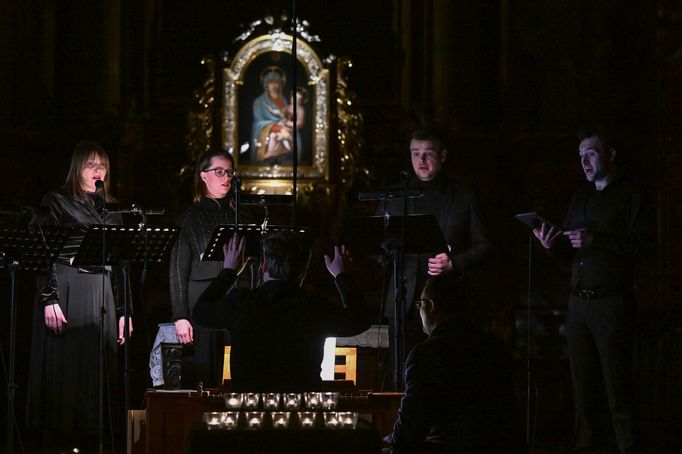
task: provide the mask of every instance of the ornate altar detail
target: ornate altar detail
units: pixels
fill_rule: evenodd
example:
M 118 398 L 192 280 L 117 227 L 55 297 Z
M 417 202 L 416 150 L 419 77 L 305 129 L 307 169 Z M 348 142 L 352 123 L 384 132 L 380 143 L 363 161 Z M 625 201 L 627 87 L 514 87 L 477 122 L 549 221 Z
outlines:
M 336 132 L 339 150 L 340 168 L 340 181 L 345 190 L 361 181 L 366 182 L 369 177 L 369 170 L 364 164 L 361 154 L 365 142 L 362 137 L 363 127 L 363 119 L 355 104 L 355 94 L 348 89 L 348 81 L 347 72 L 352 66 L 352 61 L 348 58 L 343 57 L 338 59 L 335 97 L 337 112 L 337 125 Z
M 297 179 L 298 191 L 305 201 L 307 195 L 321 191 L 328 193 L 337 182 L 347 187 L 358 177 L 366 177 L 367 171 L 359 163 L 362 146 L 362 118 L 354 103 L 354 96 L 347 88 L 347 71 L 352 65 L 349 59 L 330 56 L 322 60 L 313 45 L 321 40 L 309 33 L 307 21 L 297 22 L 296 59 L 292 59 L 293 36 L 286 31 L 292 27 L 286 16 L 269 17 L 252 22 L 235 41 L 236 51 L 231 58 L 226 51 L 218 60 L 218 66 L 211 58 L 202 60 L 208 71 L 207 81 L 195 94 L 195 99 L 188 120 L 189 133 L 187 137 L 188 155 L 192 164 L 203 151 L 213 146 L 224 148 L 232 154 L 245 191 L 268 194 L 291 194 L 294 173 L 292 152 L 297 151 Z M 294 94 L 292 77 L 296 77 L 296 90 Z M 296 110 L 296 127 L 293 116 L 294 106 Z
M 201 64 L 206 68 L 206 80 L 201 88 L 196 89 L 193 94 L 193 101 L 188 117 L 188 131 L 186 137 L 186 143 L 189 162 L 183 165 L 178 175 L 183 178 L 191 177 L 194 164 L 202 154 L 210 148 L 212 142 L 214 129 L 213 124 L 215 105 L 215 75 L 216 65 L 212 56 L 206 56 L 201 60 Z

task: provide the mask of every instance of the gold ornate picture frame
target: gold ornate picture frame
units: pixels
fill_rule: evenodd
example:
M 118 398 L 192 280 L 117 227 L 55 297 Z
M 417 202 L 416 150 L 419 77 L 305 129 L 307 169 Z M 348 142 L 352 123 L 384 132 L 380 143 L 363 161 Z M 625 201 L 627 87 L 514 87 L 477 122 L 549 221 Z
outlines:
M 222 109 L 221 142 L 224 149 L 231 151 L 245 190 L 256 193 L 275 194 L 291 193 L 293 174 L 292 158 L 295 139 L 298 149 L 298 168 L 297 175 L 299 187 L 329 182 L 330 154 L 330 104 L 331 90 L 330 75 L 315 51 L 306 41 L 297 38 L 297 95 L 292 94 L 291 71 L 292 36 L 281 31 L 255 37 L 244 44 L 235 55 L 230 64 L 222 69 Z M 294 138 L 291 119 L 292 102 L 297 102 L 298 132 Z

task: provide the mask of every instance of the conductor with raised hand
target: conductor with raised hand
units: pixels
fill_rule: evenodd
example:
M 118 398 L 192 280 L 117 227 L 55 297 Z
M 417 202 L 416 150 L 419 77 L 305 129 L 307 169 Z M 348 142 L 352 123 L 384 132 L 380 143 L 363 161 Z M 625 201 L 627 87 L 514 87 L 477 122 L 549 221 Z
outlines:
M 224 269 L 200 297 L 193 311 L 195 323 L 211 328 L 227 328 L 232 334 L 231 371 L 233 389 L 237 391 L 290 391 L 295 392 L 319 390 L 322 384 L 320 374 L 324 342 L 327 337 L 343 337 L 356 335 L 369 328 L 370 319 L 362 293 L 354 283 L 348 271 L 350 257 L 344 246 L 335 246 L 333 257 L 325 256 L 325 264 L 336 285 L 340 301 L 333 301 L 321 294 L 304 291 L 301 287 L 310 260 L 310 250 L 302 236 L 291 231 L 279 231 L 267 235 L 262 241 L 262 265 L 263 285 L 255 289 L 238 288 L 230 290 L 244 264 L 245 239 L 237 232 L 224 247 Z

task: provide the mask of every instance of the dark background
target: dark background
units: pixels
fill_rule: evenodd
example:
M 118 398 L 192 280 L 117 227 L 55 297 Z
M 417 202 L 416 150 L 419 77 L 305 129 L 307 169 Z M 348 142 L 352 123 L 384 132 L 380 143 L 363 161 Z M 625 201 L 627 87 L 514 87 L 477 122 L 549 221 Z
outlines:
M 297 14 L 310 22 L 310 32 L 323 40 L 314 45 L 322 59 L 331 54 L 353 59 L 349 81 L 364 120 L 362 159 L 370 174 L 348 192 L 396 180 L 399 170 L 408 168 L 407 141 L 410 128 L 422 122 L 439 122 L 448 134 L 449 172 L 465 186 L 477 188 L 488 213 L 497 255 L 473 277 L 478 289 L 476 313 L 482 324 L 516 348 L 520 434 L 525 426 L 528 229 L 513 220 L 514 213 L 537 210 L 550 219 L 561 220 L 571 195 L 583 178 L 577 157 L 576 130 L 586 121 L 607 118 L 618 127 L 621 144 L 618 156 L 650 194 L 656 209 L 657 258 L 642 265 L 638 273 L 640 310 L 638 318 L 636 364 L 645 445 L 650 452 L 672 452 L 681 450 L 682 406 L 682 291 L 679 228 L 682 211 L 682 159 L 680 134 L 682 121 L 682 4 L 672 0 L 578 0 L 566 2 L 535 0 L 373 0 L 300 0 Z M 6 0 L 0 4 L 0 204 L 37 204 L 46 191 L 62 184 L 74 144 L 85 138 L 99 142 L 111 153 L 113 193 L 123 201 L 166 208 L 167 214 L 154 222 L 172 224 L 178 212 L 190 202 L 190 187 L 177 173 L 189 161 L 185 135 L 194 92 L 207 76 L 199 60 L 207 55 L 235 54 L 234 39 L 250 21 L 291 10 L 289 2 L 262 1 L 174 0 Z M 567 295 L 568 272 L 535 253 L 533 270 L 531 366 L 535 446 L 556 453 L 570 445 L 572 426 L 569 377 L 561 328 Z M 136 311 L 133 347 L 133 407 L 141 408 L 147 380 L 147 356 L 158 323 L 170 320 L 166 263 L 153 267 L 143 290 L 133 269 Z M 19 273 L 16 401 L 18 418 L 22 428 L 34 287 L 31 273 Z M 329 216 L 335 200 L 322 199 L 302 204 L 301 219 L 320 228 L 320 250 L 338 233 L 337 216 Z M 4 269 L 0 275 L 1 340 L 6 361 L 8 336 L 9 276 Z M 369 295 L 378 300 L 380 275 L 363 273 Z M 368 208 L 347 197 L 345 209 L 367 213 Z

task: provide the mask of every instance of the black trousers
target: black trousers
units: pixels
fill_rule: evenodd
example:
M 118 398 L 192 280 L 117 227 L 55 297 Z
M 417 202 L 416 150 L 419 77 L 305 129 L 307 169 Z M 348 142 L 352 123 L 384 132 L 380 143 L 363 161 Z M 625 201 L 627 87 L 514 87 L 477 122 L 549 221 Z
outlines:
M 587 300 L 574 295 L 570 296 L 566 335 L 568 342 L 573 388 L 576 423 L 576 451 L 587 450 L 599 446 L 606 439 L 615 437 L 620 452 L 625 452 L 636 445 L 635 410 L 632 380 L 633 376 L 632 367 L 634 338 L 635 300 L 632 294 Z M 604 412 L 608 414 L 609 410 L 614 431 L 608 430 L 602 423 Z M 605 399 L 608 404 L 608 410 L 601 404 Z M 601 398 L 605 389 L 606 399 Z

